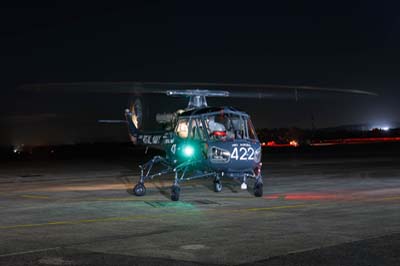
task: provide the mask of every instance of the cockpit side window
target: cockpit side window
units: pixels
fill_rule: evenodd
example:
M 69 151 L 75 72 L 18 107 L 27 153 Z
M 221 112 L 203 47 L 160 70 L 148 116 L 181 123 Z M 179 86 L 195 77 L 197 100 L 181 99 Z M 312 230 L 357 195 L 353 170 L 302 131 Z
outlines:
M 248 117 L 247 122 L 248 132 L 248 136 L 250 139 L 254 139 L 256 140 L 258 139 L 257 136 L 256 132 L 252 123 L 250 119 Z
M 234 138 L 237 139 L 242 139 L 246 138 L 246 133 L 244 121 L 242 117 L 236 115 L 231 117 L 231 126 L 232 124 L 231 130 L 234 135 Z

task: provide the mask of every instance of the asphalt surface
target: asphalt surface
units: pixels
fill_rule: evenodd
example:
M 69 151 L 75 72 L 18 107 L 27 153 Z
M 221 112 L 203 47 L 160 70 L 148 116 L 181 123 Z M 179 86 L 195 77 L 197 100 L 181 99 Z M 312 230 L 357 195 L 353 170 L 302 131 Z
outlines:
M 212 264 L 249 265 L 400 265 L 400 152 L 358 153 L 341 152 L 332 154 L 329 150 L 323 153 L 287 154 L 273 153 L 264 157 L 264 197 L 254 198 L 250 184 L 248 190 L 242 191 L 238 182 L 226 180 L 220 193 L 213 192 L 212 179 L 188 182 L 182 185 L 180 202 L 171 202 L 169 198 L 171 178 L 158 179 L 147 184 L 147 194 L 143 197 L 133 196 L 131 190 L 137 177 L 136 166 L 140 158 L 91 159 L 22 161 L 3 161 L 0 166 L 0 265 L 208 265 Z

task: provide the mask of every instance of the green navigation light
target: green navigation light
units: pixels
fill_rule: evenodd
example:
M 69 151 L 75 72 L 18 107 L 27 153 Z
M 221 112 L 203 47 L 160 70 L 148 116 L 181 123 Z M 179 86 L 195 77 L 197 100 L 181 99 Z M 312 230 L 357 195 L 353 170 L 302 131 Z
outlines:
M 186 157 L 189 157 L 193 156 L 194 152 L 194 148 L 190 145 L 186 145 L 183 149 L 183 152 Z

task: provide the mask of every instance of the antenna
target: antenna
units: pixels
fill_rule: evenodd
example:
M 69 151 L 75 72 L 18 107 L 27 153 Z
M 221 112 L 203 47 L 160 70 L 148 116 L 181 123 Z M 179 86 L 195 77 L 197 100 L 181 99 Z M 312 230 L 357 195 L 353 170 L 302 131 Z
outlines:
M 189 97 L 189 100 L 187 108 L 189 109 L 196 108 L 201 108 L 209 106 L 207 104 L 206 97 L 228 97 L 230 92 L 226 91 L 221 91 L 201 90 L 197 89 L 195 90 L 168 90 L 166 93 L 167 96 L 182 96 Z

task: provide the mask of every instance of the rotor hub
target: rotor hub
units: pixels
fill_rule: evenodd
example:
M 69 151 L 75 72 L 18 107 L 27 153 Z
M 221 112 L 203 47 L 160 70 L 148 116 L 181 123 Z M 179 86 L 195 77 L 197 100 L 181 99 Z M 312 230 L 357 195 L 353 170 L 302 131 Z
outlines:
M 226 91 L 219 91 L 201 90 L 195 89 L 197 90 L 169 90 L 165 93 L 169 96 L 184 96 L 189 97 L 189 100 L 187 108 L 189 109 L 196 108 L 203 108 L 208 106 L 207 103 L 206 97 L 228 97 L 230 92 Z

